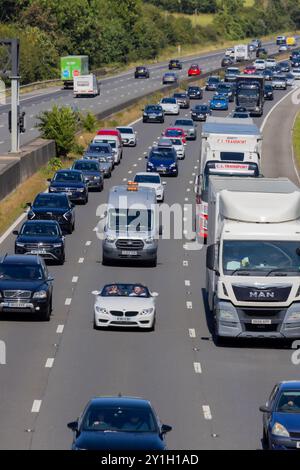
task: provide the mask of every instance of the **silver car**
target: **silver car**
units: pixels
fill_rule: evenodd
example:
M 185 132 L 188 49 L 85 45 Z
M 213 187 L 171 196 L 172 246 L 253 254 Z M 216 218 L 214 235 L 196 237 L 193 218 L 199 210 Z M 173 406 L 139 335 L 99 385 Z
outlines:
M 299 68 L 294 68 L 292 69 L 292 73 L 295 79 L 295 80 L 299 80 L 300 78 L 300 68 L 298 67 Z
M 197 136 L 197 131 L 196 126 L 197 126 L 192 119 L 177 119 L 174 124 L 174 127 L 181 128 L 185 132 L 186 136 L 187 139 L 192 140 L 196 140 Z
M 94 329 L 113 327 L 138 328 L 153 330 L 155 325 L 155 317 L 156 311 L 155 298 L 159 295 L 155 292 L 150 292 L 147 287 L 141 284 L 121 284 L 118 283 L 105 285 L 101 291 L 93 291 L 92 294 L 96 296 L 94 307 Z
M 170 72 L 168 72 L 163 75 L 162 82 L 164 84 L 173 84 L 178 82 L 178 77 L 176 73 Z
M 113 162 L 112 158 L 109 159 L 108 157 L 99 155 L 100 156 L 89 157 L 85 157 L 85 159 L 93 160 L 93 159 L 97 161 L 99 164 L 100 170 L 103 175 L 104 178 L 110 178 L 112 173 L 113 167 Z
M 273 75 L 272 80 L 272 85 L 273 89 L 281 89 L 286 90 L 287 88 L 287 81 L 285 75 Z

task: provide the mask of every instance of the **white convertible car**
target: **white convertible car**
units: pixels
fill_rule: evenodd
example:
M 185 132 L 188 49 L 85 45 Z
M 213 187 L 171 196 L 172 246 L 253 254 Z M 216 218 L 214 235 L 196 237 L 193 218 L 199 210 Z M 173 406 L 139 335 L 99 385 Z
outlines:
M 147 287 L 140 284 L 117 284 L 106 284 L 101 291 L 94 291 L 93 293 L 96 297 L 94 307 L 94 328 L 97 329 L 111 327 L 123 327 L 140 328 L 150 330 L 154 330 L 155 320 L 155 297 L 159 296 L 156 292 L 150 292 Z

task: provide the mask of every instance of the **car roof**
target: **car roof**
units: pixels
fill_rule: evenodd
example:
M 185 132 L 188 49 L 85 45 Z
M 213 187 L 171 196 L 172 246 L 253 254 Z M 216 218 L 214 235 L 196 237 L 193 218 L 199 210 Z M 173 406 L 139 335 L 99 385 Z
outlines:
M 73 164 L 74 166 L 75 164 L 80 162 L 81 163 L 85 163 L 89 162 L 90 164 L 91 160 L 85 159 L 80 159 L 76 160 Z M 97 163 L 97 160 L 94 160 L 91 162 L 96 163 Z
M 59 226 L 59 224 L 56 220 L 52 220 L 51 219 L 47 220 L 28 220 L 24 221 L 23 225 L 39 225 L 44 224 L 46 225 L 51 224 Z
M 66 199 L 67 197 L 66 193 L 48 193 L 42 192 L 38 194 L 37 194 L 35 198 L 35 199 L 41 196 L 46 196 L 52 198 L 62 198 Z
M 147 175 L 154 176 L 159 176 L 160 178 L 160 174 L 156 172 L 137 172 L 135 176 L 147 176 L 145 175 L 149 176 Z
M 66 173 L 67 171 L 67 173 L 71 172 L 69 173 L 81 174 L 81 171 L 73 169 L 67 168 L 69 169 L 61 169 L 56 171 L 56 174 L 61 173 Z
M 108 397 L 110 396 L 105 396 L 101 397 L 95 397 L 90 400 L 90 405 L 98 405 L 123 406 L 127 406 L 139 408 L 143 408 L 147 407 L 152 409 L 151 405 L 149 401 L 142 398 L 137 397 L 119 396 L 114 397 L 114 396 Z
M 283 390 L 289 390 L 297 388 L 300 392 L 300 380 L 292 380 L 290 381 L 284 381 L 279 384 L 280 389 Z
M 32 265 L 41 265 L 42 263 L 40 257 L 37 255 L 6 255 L 0 258 L 0 264 L 13 264 Z

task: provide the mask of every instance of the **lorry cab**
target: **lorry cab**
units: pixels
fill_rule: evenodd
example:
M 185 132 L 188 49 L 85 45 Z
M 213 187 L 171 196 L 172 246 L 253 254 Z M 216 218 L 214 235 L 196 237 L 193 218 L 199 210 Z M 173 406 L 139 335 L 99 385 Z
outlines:
M 107 208 L 106 212 L 102 218 L 105 224 L 103 231 L 104 235 L 102 243 L 102 261 L 104 265 L 114 262 L 138 262 L 156 267 L 157 261 L 158 241 L 160 230 L 158 223 L 158 218 L 156 196 L 155 190 L 151 188 L 139 187 L 138 183 L 132 182 L 128 182 L 127 186 L 116 186 L 112 188 L 109 193 Z

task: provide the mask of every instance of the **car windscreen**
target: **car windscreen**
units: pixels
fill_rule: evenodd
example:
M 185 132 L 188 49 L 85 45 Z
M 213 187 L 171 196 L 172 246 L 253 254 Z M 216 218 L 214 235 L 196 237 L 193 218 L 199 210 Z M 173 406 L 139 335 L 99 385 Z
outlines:
M 155 150 L 151 151 L 150 156 L 149 158 L 168 159 L 173 159 L 174 157 L 174 152 L 168 148 L 160 147 L 159 150 Z
M 174 98 L 163 98 L 162 101 L 162 103 L 171 104 L 177 104 L 176 99 Z
M 76 162 L 74 165 L 74 169 L 82 171 L 95 171 L 95 172 L 99 171 L 99 167 L 97 163 L 95 162 L 87 161 L 85 162 Z
M 101 142 L 109 144 L 112 149 L 115 149 L 116 147 L 116 141 L 114 140 L 102 139 L 98 139 L 102 141 Z M 109 151 L 108 153 L 110 153 Z
M 148 433 L 157 432 L 157 425 L 153 414 L 151 410 L 146 408 L 125 406 L 112 406 L 94 405 L 87 410 L 82 422 L 81 431 L 109 432 Z
M 159 106 L 147 106 L 146 109 L 147 112 L 161 112 L 161 107 Z
M 57 209 L 62 208 L 67 208 L 68 204 L 67 199 L 67 197 L 52 195 L 50 196 L 46 194 L 44 195 L 39 195 L 35 200 L 33 205 L 35 208 L 39 208 L 46 207 L 50 209 L 53 208 Z
M 300 413 L 300 391 L 294 391 L 290 390 L 288 391 L 283 391 L 280 396 L 277 403 L 276 411 L 282 413 Z
M 206 112 L 208 111 L 208 107 L 203 105 L 199 105 L 197 106 L 193 109 L 197 112 Z
M 104 145 L 90 145 L 88 151 L 92 153 L 98 153 L 96 152 L 103 153 L 109 154 L 111 151 L 109 147 L 110 146 Z
M 151 230 L 153 225 L 153 219 L 154 215 L 152 210 L 148 209 L 115 209 L 113 208 L 108 210 L 108 228 L 114 231 L 119 232 L 142 232 L 146 232 Z
M 81 182 L 82 180 L 81 174 L 80 174 L 73 172 L 60 172 L 55 175 L 54 180 L 56 182 Z
M 194 127 L 194 124 L 192 120 L 176 120 L 175 125 L 176 126 L 187 126 Z
M 30 236 L 58 236 L 59 234 L 59 230 L 57 225 L 53 223 L 25 223 L 22 228 L 20 233 L 21 235 Z
M 122 134 L 132 134 L 134 133 L 133 129 L 127 128 L 123 128 L 119 127 L 118 129 L 121 133 Z
M 187 99 L 186 94 L 180 93 L 174 93 L 174 98 L 182 98 L 186 99 L 186 97 Z
M 226 275 L 231 275 L 237 270 L 236 274 L 242 270 L 264 276 L 280 276 L 281 273 L 284 276 L 300 276 L 300 270 L 299 241 L 286 241 L 268 240 L 268 241 L 256 239 L 257 240 L 224 240 L 223 245 L 223 270 Z
M 6 281 L 10 280 L 19 281 L 36 281 L 44 279 L 44 275 L 41 266 L 35 265 L 11 264 L 2 264 L 0 267 L 0 281 L 6 280 Z
M 160 183 L 160 179 L 159 175 L 136 175 L 134 179 L 135 182 L 140 183 L 151 183 L 158 184 Z
M 109 284 L 105 285 L 101 292 L 101 296 L 106 297 L 120 297 L 118 296 L 127 297 L 144 297 L 149 298 L 150 294 L 148 289 L 140 284 Z

